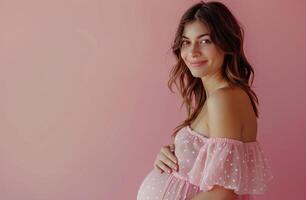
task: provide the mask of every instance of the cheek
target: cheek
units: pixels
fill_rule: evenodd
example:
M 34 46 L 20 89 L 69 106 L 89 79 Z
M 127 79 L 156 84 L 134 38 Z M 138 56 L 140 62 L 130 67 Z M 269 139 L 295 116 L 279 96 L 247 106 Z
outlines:
M 215 60 L 219 60 L 222 59 L 223 55 L 216 47 L 212 46 L 212 48 L 208 49 L 207 54 L 208 56 Z
M 219 65 L 222 65 L 224 57 L 222 54 L 218 53 L 217 52 L 214 56 L 214 58 L 215 62 Z
M 182 50 L 180 52 L 181 57 L 184 58 L 185 58 L 186 53 L 184 52 L 186 51 Z
M 186 54 L 187 56 L 186 52 L 182 51 L 181 50 L 180 56 L 181 54 L 181 57 L 185 63 L 186 65 Z

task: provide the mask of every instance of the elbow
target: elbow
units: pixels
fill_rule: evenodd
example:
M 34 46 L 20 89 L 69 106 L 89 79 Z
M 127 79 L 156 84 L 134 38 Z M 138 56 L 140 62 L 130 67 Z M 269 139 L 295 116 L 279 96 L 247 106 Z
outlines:
M 238 195 L 232 190 L 226 189 L 220 186 L 215 185 L 212 190 L 207 191 L 203 192 L 205 191 L 199 193 L 194 197 L 190 200 L 236 200 L 238 199 Z

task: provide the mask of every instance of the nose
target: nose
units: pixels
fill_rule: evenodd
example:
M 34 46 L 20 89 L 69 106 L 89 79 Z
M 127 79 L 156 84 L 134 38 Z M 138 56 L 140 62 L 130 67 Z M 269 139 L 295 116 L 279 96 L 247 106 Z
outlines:
M 191 57 L 196 57 L 200 56 L 201 52 L 198 45 L 197 44 L 196 42 L 195 44 L 191 45 L 189 51 L 190 58 Z

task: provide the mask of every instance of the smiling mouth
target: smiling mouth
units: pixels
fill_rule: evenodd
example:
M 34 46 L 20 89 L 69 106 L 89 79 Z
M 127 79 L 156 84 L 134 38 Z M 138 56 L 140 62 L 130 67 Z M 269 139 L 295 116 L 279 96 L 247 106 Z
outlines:
M 207 63 L 207 59 L 206 61 L 192 62 L 190 62 L 190 65 L 194 67 L 198 67 L 202 66 L 202 65 Z

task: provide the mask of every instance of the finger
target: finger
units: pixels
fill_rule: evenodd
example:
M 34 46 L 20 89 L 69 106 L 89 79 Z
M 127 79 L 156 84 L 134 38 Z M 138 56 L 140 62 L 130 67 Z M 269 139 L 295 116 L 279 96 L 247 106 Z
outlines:
M 158 158 L 158 160 L 162 161 L 164 164 L 171 168 L 175 170 L 177 170 L 177 164 L 176 164 L 170 159 L 165 155 L 164 154 L 160 154 Z
M 171 153 L 172 152 L 174 152 L 175 148 L 175 146 L 176 145 L 173 144 L 169 145 Z
M 168 148 L 163 148 L 161 152 L 167 157 L 171 160 L 173 161 L 171 162 L 178 163 L 176 156 L 171 152 L 170 151 Z
M 158 161 L 157 164 L 157 166 L 163 170 L 165 172 L 166 172 L 170 174 L 171 173 L 171 169 L 165 165 L 162 161 Z
M 154 169 L 158 170 L 160 173 L 161 173 L 165 172 L 158 166 L 154 164 Z

